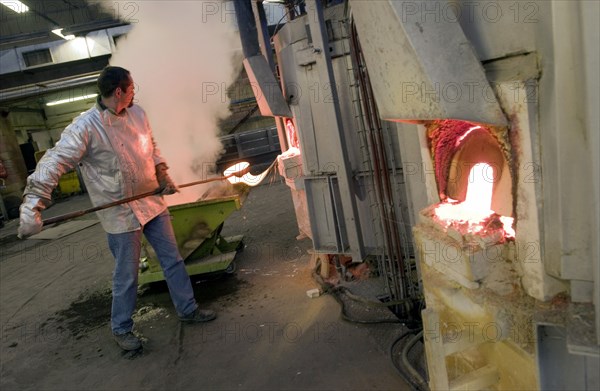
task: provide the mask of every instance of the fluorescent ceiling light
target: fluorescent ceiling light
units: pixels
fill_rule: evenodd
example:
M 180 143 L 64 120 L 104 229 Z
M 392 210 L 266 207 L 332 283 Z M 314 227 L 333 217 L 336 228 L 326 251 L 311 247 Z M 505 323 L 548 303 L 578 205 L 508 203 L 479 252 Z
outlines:
M 75 35 L 70 35 L 64 36 L 62 33 L 63 28 L 60 28 L 52 30 L 53 33 L 62 38 L 66 40 L 71 40 L 75 38 Z
M 28 11 L 29 7 L 21 2 L 16 0 L 1 0 L 0 3 L 13 11 L 17 13 L 23 13 Z
M 74 102 L 87 99 L 96 97 L 99 94 L 95 93 L 94 94 L 90 94 L 71 98 L 53 101 L 46 104 L 48 106 L 53 106 L 61 104 Z

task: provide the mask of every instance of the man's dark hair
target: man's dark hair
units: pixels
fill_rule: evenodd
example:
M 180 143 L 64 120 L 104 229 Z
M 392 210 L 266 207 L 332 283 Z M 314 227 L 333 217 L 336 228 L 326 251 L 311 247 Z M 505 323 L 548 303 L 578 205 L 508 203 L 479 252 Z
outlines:
M 113 94 L 117 87 L 120 87 L 124 92 L 129 85 L 129 78 L 130 72 L 122 67 L 108 66 L 103 69 L 97 81 L 98 90 L 103 98 L 108 98 Z

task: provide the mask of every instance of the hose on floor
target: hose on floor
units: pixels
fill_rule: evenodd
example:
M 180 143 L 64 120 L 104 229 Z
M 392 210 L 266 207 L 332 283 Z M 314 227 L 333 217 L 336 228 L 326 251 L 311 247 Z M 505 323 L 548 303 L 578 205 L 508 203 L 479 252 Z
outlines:
M 341 318 L 346 321 L 353 323 L 365 324 L 398 323 L 404 324 L 413 322 L 409 319 L 401 319 L 395 318 L 371 320 L 367 320 L 354 318 L 348 315 L 346 309 L 346 305 L 342 297 L 345 296 L 352 300 L 359 302 L 365 305 L 379 308 L 405 304 L 409 300 L 394 301 L 385 303 L 372 301 L 354 294 L 347 288 L 342 286 L 335 286 L 332 284 L 325 282 L 320 275 L 321 262 L 319 259 L 316 265 L 312 272 L 313 279 L 320 285 L 323 294 L 329 294 L 341 305 Z
M 406 331 L 396 338 L 390 347 L 390 358 L 393 364 L 403 378 L 417 391 L 428 391 L 429 389 L 428 384 L 410 362 L 408 358 L 408 355 L 410 351 L 418 341 L 422 339 L 423 335 L 423 329 L 419 331 L 411 330 Z M 403 345 L 399 362 L 396 358 L 397 354 L 395 353 L 396 347 L 405 337 L 412 334 L 415 334 Z
M 357 319 L 348 315 L 346 311 L 346 305 L 342 297 L 342 295 L 352 300 L 368 306 L 380 308 L 406 304 L 407 300 L 402 300 L 390 302 L 376 302 L 354 294 L 348 288 L 341 286 L 336 286 L 324 281 L 320 274 L 320 270 L 322 265 L 320 260 L 318 260 L 315 267 L 312 271 L 313 278 L 320 286 L 323 294 L 331 294 L 341 307 L 341 318 L 346 321 L 353 323 L 366 324 L 399 323 L 404 325 L 414 323 L 413 319 L 389 319 L 369 320 Z M 410 363 L 408 358 L 408 354 L 414 345 L 422 338 L 423 334 L 422 326 L 419 328 L 405 331 L 400 336 L 395 339 L 390 348 L 390 358 L 394 366 L 398 371 L 402 378 L 416 390 L 421 391 L 429 391 L 427 383 L 418 372 Z M 396 360 L 394 351 L 397 344 L 407 336 L 415 334 L 403 347 L 400 361 Z

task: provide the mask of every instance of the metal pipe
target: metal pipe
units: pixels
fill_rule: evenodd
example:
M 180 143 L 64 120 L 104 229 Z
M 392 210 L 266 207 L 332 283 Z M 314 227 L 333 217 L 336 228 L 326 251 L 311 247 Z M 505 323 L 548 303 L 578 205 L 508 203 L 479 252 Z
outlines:
M 63 79 L 53 82 L 44 83 L 43 86 L 34 85 L 28 86 L 23 86 L 5 89 L 0 92 L 0 102 L 2 102 L 19 98 L 23 98 L 38 94 L 42 94 L 62 89 L 74 87 L 82 85 L 89 84 L 93 86 L 99 76 L 99 72 L 96 72 L 75 78 Z
M 271 38 L 269 34 L 268 26 L 268 22 L 266 16 L 265 10 L 262 1 L 257 1 L 252 3 L 253 8 L 253 12 L 255 16 L 255 25 L 257 29 L 257 34 L 258 42 L 262 49 L 262 54 L 267 60 L 272 72 L 275 74 L 276 70 L 275 62 L 273 56 L 271 45 Z
M 380 151 L 379 155 L 381 159 L 383 188 L 387 206 L 389 207 L 388 211 L 393 245 L 394 245 L 401 277 L 401 282 L 406 293 L 406 278 L 407 272 L 403 254 L 397 222 L 398 222 L 394 205 L 390 179 L 389 174 L 389 168 L 387 162 L 387 157 L 382 138 L 382 126 L 378 115 L 374 116 L 376 123 L 375 134 L 377 147 Z M 370 91 L 370 95 L 373 96 L 370 82 L 366 84 Z M 374 99 L 372 104 L 375 105 Z M 374 107 L 375 111 L 378 108 Z
M 340 23 L 345 36 L 348 40 L 350 46 L 348 50 L 350 62 L 347 69 L 349 73 L 349 78 L 353 81 L 350 86 L 353 92 L 352 101 L 356 124 L 361 142 L 360 148 L 363 153 L 364 163 L 367 166 L 368 174 L 365 178 L 369 177 L 373 190 L 369 191 L 370 209 L 376 208 L 379 215 L 379 221 L 374 215 L 371 220 L 376 237 L 379 237 L 377 227 L 381 230 L 382 235 L 384 234 L 383 217 L 380 203 L 377 198 L 377 189 L 375 188 L 373 174 L 374 170 L 370 152 L 370 147 L 364 117 L 365 116 L 362 104 L 360 84 L 358 83 L 359 77 L 358 73 L 360 69 L 359 61 L 356 57 L 356 50 L 349 27 L 350 23 L 348 16 L 348 9 L 345 10 L 346 19 Z M 395 291 L 390 282 L 386 258 L 388 249 L 383 236 L 383 244 L 382 253 L 376 256 L 378 266 L 384 276 L 385 287 L 390 294 Z M 372 192 L 375 192 L 375 199 L 372 198 Z M 377 240 L 377 244 L 381 243 Z
M 413 268 L 416 264 L 410 261 L 411 257 L 410 248 L 410 240 L 407 235 L 404 218 L 400 207 L 396 215 L 396 223 L 395 225 L 398 230 L 398 238 L 404 261 L 404 267 L 406 271 L 406 287 L 409 296 L 414 298 L 418 296 L 419 290 L 412 278 Z M 398 170 L 394 157 L 394 153 L 393 151 L 389 154 L 391 163 L 390 174 L 393 179 L 399 175 L 403 175 L 401 168 Z M 392 199 L 402 199 L 400 184 L 396 183 L 393 187 L 394 195 L 391 195 Z M 388 147 L 392 144 L 391 137 L 388 132 L 382 132 L 383 141 L 383 145 Z
M 389 175 L 386 158 L 385 150 L 382 144 L 381 135 L 381 123 L 367 71 L 360 70 L 363 64 L 362 53 L 355 26 L 351 25 L 351 42 L 357 57 L 358 67 L 358 78 L 364 97 L 366 123 L 369 135 L 369 145 L 374 158 L 374 175 L 377 193 L 381 206 L 381 215 L 386 245 L 391 261 L 390 267 L 397 297 L 402 299 L 406 297 L 405 276 L 403 257 L 399 240 L 398 230 L 395 224 L 395 214 L 390 190 Z
M 426 382 L 416 369 L 412 366 L 408 359 L 408 353 L 413 346 L 422 338 L 423 334 L 423 330 L 422 330 L 414 336 L 407 342 L 402 351 L 401 360 L 403 366 L 408 372 L 410 376 L 412 381 L 416 384 L 419 390 L 428 390 L 429 388 Z
M 68 220 L 94 212 L 137 200 L 143 198 L 153 195 L 157 195 L 161 193 L 162 189 L 157 189 L 112 202 L 94 207 L 57 216 L 46 219 L 41 222 L 44 226 Z M 234 176 L 241 177 L 250 171 L 250 166 L 244 169 L 225 176 L 216 177 L 184 184 L 177 186 L 180 188 L 184 188 L 216 181 L 222 181 Z
M 363 112 L 365 117 L 363 124 L 365 129 L 367 146 L 372 156 L 374 185 L 376 196 L 378 203 L 378 210 L 382 228 L 385 252 L 382 259 L 382 264 L 386 278 L 386 283 L 392 299 L 396 299 L 400 293 L 397 288 L 397 284 L 392 264 L 388 267 L 386 259 L 386 253 L 388 258 L 393 257 L 390 242 L 389 228 L 386 224 L 386 220 L 384 210 L 384 203 L 381 191 L 381 187 L 379 173 L 380 168 L 376 150 L 374 147 L 374 141 L 371 126 L 372 128 L 372 124 L 370 108 L 366 103 Z M 366 95 L 365 82 L 361 69 L 363 66 L 360 56 L 360 49 L 356 34 L 354 32 L 353 26 L 351 26 L 352 31 L 350 41 L 352 50 L 351 51 L 356 57 L 356 68 L 355 78 L 358 82 L 359 88 L 359 93 L 362 92 L 363 98 L 363 102 L 370 98 Z M 388 278 L 392 273 L 392 279 Z
M 400 273 L 400 282 L 402 286 L 402 298 L 405 297 L 407 289 L 407 279 L 408 272 L 400 237 L 395 209 L 391 183 L 389 175 L 389 168 L 387 162 L 387 155 L 382 136 L 382 125 L 369 76 L 368 72 L 365 69 L 364 76 L 364 86 L 369 99 L 365 102 L 370 105 L 370 111 L 372 112 L 373 128 L 375 136 L 376 146 L 378 150 L 377 155 L 380 159 L 381 172 L 383 185 L 382 189 L 386 207 L 388 208 L 387 212 L 388 218 L 386 222 L 390 229 L 391 241 L 394 248 L 394 252 Z M 362 55 L 356 29 L 353 23 L 352 32 L 359 50 L 359 54 Z
M 259 45 L 257 28 L 252 8 L 251 0 L 239 0 L 234 2 L 234 7 L 240 35 L 244 57 L 247 58 L 261 54 Z

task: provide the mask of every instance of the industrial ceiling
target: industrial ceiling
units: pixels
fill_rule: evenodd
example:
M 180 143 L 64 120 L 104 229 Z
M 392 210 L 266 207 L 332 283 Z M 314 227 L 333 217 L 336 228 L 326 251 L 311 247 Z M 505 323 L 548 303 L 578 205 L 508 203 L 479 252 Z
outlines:
M 119 10 L 103 9 L 96 3 L 79 0 L 24 0 L 20 2 L 8 0 L 0 4 L 0 106 L 4 112 L 12 107 L 27 105 L 32 102 L 44 102 L 44 94 L 95 81 L 94 77 L 108 62 L 114 42 L 113 36 L 107 33 L 97 34 L 127 25 L 119 19 Z M 104 51 L 97 51 L 86 56 L 74 56 L 66 38 L 71 35 L 84 42 L 89 42 L 90 38 L 103 44 Z M 62 37 L 52 31 L 59 29 Z M 108 6 L 113 3 L 105 2 Z

